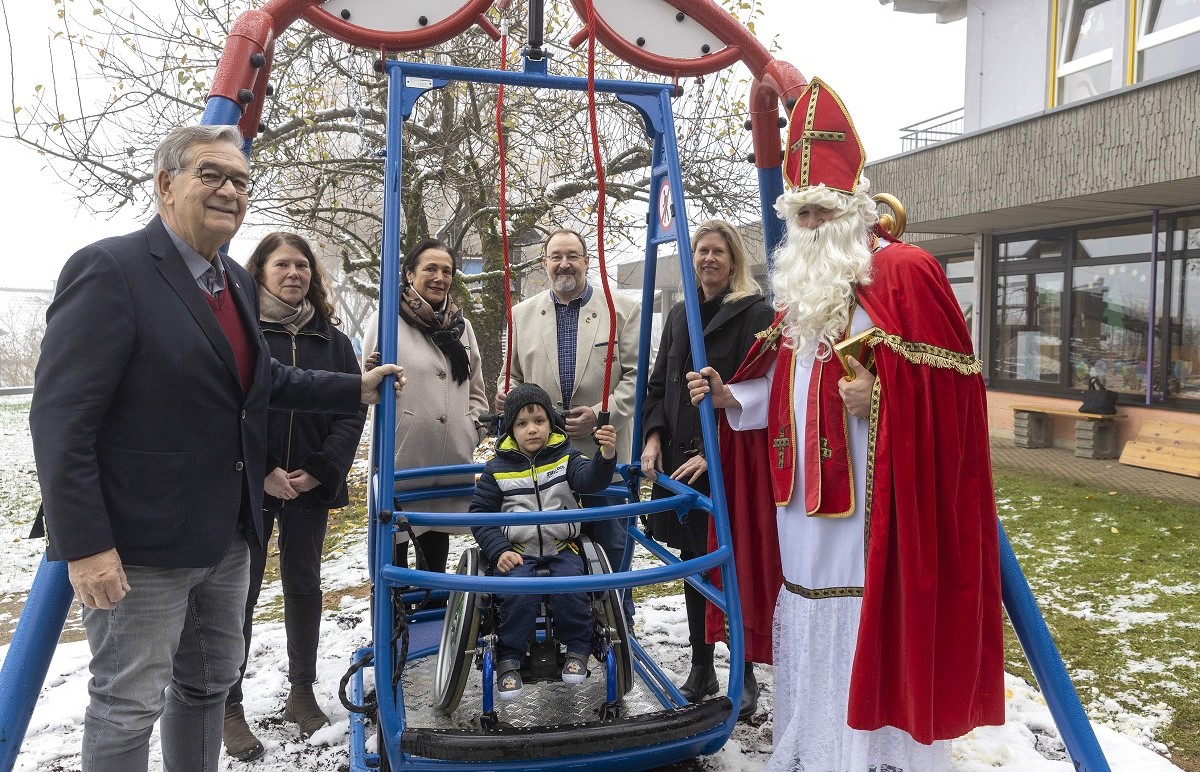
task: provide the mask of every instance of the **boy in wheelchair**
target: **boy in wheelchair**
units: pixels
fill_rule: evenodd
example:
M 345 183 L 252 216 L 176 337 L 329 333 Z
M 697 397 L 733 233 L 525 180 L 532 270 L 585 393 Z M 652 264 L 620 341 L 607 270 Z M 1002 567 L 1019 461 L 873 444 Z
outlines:
M 508 393 L 505 403 L 504 430 L 494 458 L 488 462 L 478 481 L 469 512 L 506 512 L 578 509 L 577 494 L 598 492 L 608 486 L 615 469 L 616 431 L 612 425 L 601 426 L 594 432 L 601 451 L 591 461 L 570 446 L 559 414 L 554 410 L 549 395 L 536 384 L 521 384 Z M 580 533 L 580 522 L 565 522 L 549 525 L 480 526 L 471 529 L 485 559 L 501 573 L 517 577 L 540 575 L 575 576 L 584 574 L 584 564 L 574 540 Z M 505 702 L 519 698 L 523 690 L 520 668 L 536 623 L 540 598 L 532 594 L 498 595 L 500 620 L 497 632 L 497 697 Z M 562 682 L 577 684 L 585 681 L 588 673 L 586 664 L 592 648 L 593 620 L 587 593 L 551 594 L 550 603 L 557 640 L 565 646 L 567 655 L 561 673 Z

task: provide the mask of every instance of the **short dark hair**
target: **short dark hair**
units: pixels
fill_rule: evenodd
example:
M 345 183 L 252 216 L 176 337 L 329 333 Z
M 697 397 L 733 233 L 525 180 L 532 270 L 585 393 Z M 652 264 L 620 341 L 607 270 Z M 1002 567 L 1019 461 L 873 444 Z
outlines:
M 574 230 L 566 228 L 557 228 L 548 234 L 542 243 L 542 253 L 544 257 L 547 253 L 547 249 L 549 241 L 556 236 L 564 234 L 568 234 L 574 236 L 580 243 L 585 257 L 588 253 L 587 242 L 581 234 Z
M 409 271 L 415 272 L 420 255 L 430 249 L 437 249 L 445 251 L 451 258 L 454 272 L 456 276 L 460 269 L 458 257 L 453 249 L 444 241 L 435 237 L 425 237 L 412 246 L 406 253 L 402 262 L 400 279 L 402 287 L 408 284 L 404 274 Z

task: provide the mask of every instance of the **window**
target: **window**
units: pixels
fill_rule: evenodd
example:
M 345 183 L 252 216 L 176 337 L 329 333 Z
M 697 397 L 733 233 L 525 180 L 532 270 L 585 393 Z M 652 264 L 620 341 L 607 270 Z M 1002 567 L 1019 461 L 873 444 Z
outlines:
M 1067 385 L 1083 389 L 1091 377 L 1098 377 L 1109 389 L 1141 395 L 1146 389 L 1150 302 L 1152 289 L 1149 281 L 1152 246 L 1149 223 L 1137 222 L 1080 230 L 1076 235 L 1073 259 L 1069 357 Z M 1160 256 L 1165 254 L 1165 240 L 1160 237 Z
M 1167 364 L 1165 396 L 1183 398 L 1200 405 L 1200 214 L 1178 220 L 1172 234 L 1172 255 L 1170 279 L 1169 321 L 1166 329 L 1167 349 L 1165 359 Z
M 1147 260 L 1152 247 L 1150 234 L 1144 223 L 1136 223 L 1100 227 L 1079 231 L 1076 236 L 1076 248 L 1075 261 L 1094 260 L 1111 260 L 1117 258 L 1124 258 L 1136 260 Z M 1161 246 L 1165 248 L 1165 242 Z
M 1055 239 L 1033 239 L 997 243 L 998 260 L 1002 263 L 1013 264 L 1025 261 L 1062 259 L 1062 242 Z
M 971 253 L 947 257 L 944 265 L 949 282 L 966 321 L 968 329 L 975 335 L 975 273 L 974 258 Z
M 1141 4 L 1136 48 L 1137 52 L 1137 80 L 1142 81 L 1185 70 L 1200 64 L 1200 0 L 1147 0 Z
M 1066 16 L 1060 27 L 1058 74 L 1059 79 L 1058 104 L 1066 104 L 1088 98 L 1112 89 L 1112 68 L 1115 48 L 1120 42 L 1122 26 L 1121 14 L 1124 3 L 1114 0 L 1070 0 L 1066 7 Z
M 1142 401 L 1146 395 L 1175 406 L 1200 409 L 1200 211 L 1160 218 L 1156 245 L 1152 218 L 1052 231 L 1035 237 L 1023 235 L 995 239 L 991 252 L 995 274 L 989 293 L 995 306 L 988 316 L 992 330 L 988 369 L 993 386 L 1060 396 L 1074 396 L 1093 377 L 1099 377 L 1107 387 L 1126 395 L 1125 401 Z M 1153 333 L 1153 361 L 1149 359 Z M 1151 261 L 1157 253 L 1157 268 Z
M 1149 324 L 1149 262 L 1095 267 L 1078 267 L 1073 271 L 1070 365 L 1071 384 L 1083 388 L 1091 377 L 1099 377 L 1109 389 L 1139 394 L 1145 392 L 1146 359 Z
M 1019 274 L 997 277 L 994 348 L 992 362 L 993 376 L 1000 379 L 1054 383 L 1060 382 L 1061 358 L 1061 331 L 1063 296 L 1062 272 Z

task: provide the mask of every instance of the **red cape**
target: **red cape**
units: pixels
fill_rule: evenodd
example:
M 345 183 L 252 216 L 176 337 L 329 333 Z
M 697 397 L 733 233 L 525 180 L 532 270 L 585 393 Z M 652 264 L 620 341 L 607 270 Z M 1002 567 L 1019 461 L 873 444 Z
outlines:
M 773 664 L 773 617 L 776 598 L 784 581 L 780 558 L 770 463 L 766 457 L 769 441 L 766 430 L 734 431 L 729 425 L 723 410 L 718 412 L 718 434 L 723 478 L 736 566 L 753 567 L 739 569 L 737 575 L 743 622 L 745 661 Z M 777 352 L 761 337 L 752 347 L 745 360 L 729 382 L 734 383 L 765 375 Z M 706 607 L 706 640 L 711 643 L 725 640 L 726 624 L 724 615 L 710 602 Z M 707 545 L 710 552 L 717 548 L 715 529 L 710 519 Z M 718 588 L 723 587 L 720 568 L 710 571 L 710 580 Z M 777 316 L 771 328 L 777 330 L 782 316 Z
M 962 736 L 976 726 L 1004 723 L 1003 651 L 997 521 L 991 473 L 984 388 L 963 316 L 941 266 L 927 252 L 905 244 L 893 244 L 875 253 L 871 284 L 858 287 L 858 300 L 876 325 L 890 337 L 874 347 L 880 394 L 878 415 L 873 417 L 873 464 L 868 460 L 868 543 L 863 605 L 851 679 L 848 724 L 859 730 L 896 726 L 923 743 Z M 748 660 L 761 661 L 764 634 L 769 642 L 774 605 L 783 578 L 777 555 L 765 545 L 778 544 L 766 431 L 734 432 L 721 420 L 721 455 L 742 601 Z M 774 357 L 772 350 L 760 340 L 732 381 L 763 374 Z M 710 606 L 708 635 L 711 641 L 723 631 L 723 618 Z

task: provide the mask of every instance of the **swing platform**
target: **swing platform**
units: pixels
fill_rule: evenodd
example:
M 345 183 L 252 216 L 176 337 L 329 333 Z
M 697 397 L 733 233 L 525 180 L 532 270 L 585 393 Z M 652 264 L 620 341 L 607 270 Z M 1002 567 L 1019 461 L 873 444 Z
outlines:
M 535 760 L 565 762 L 573 766 L 614 762 L 614 754 L 622 754 L 621 769 L 649 769 L 662 765 L 661 757 L 688 758 L 700 755 L 711 741 L 705 739 L 706 731 L 722 724 L 733 709 L 727 697 L 665 710 L 650 688 L 639 679 L 623 698 L 621 718 L 606 721 L 601 718 L 606 698 L 603 678 L 593 677 L 580 686 L 551 681 L 525 684 L 525 693 L 519 701 L 498 704 L 498 726 L 486 730 L 480 727 L 478 706 L 483 700 L 482 675 L 476 672 L 468 682 L 459 707 L 449 714 L 433 708 L 437 664 L 433 657 L 424 657 L 407 667 L 400 683 L 406 701 L 406 728 L 400 733 L 399 748 L 411 762 L 406 768 L 420 769 L 419 760 L 426 759 L 432 768 L 448 768 L 437 762 L 483 764 L 509 764 L 522 769 Z M 378 769 L 377 754 L 366 753 L 365 743 L 352 745 L 351 771 Z M 364 739 L 373 732 L 369 721 L 362 721 L 361 733 Z M 352 697 L 361 695 L 361 680 L 350 693 Z M 634 756 L 645 758 L 640 764 Z

